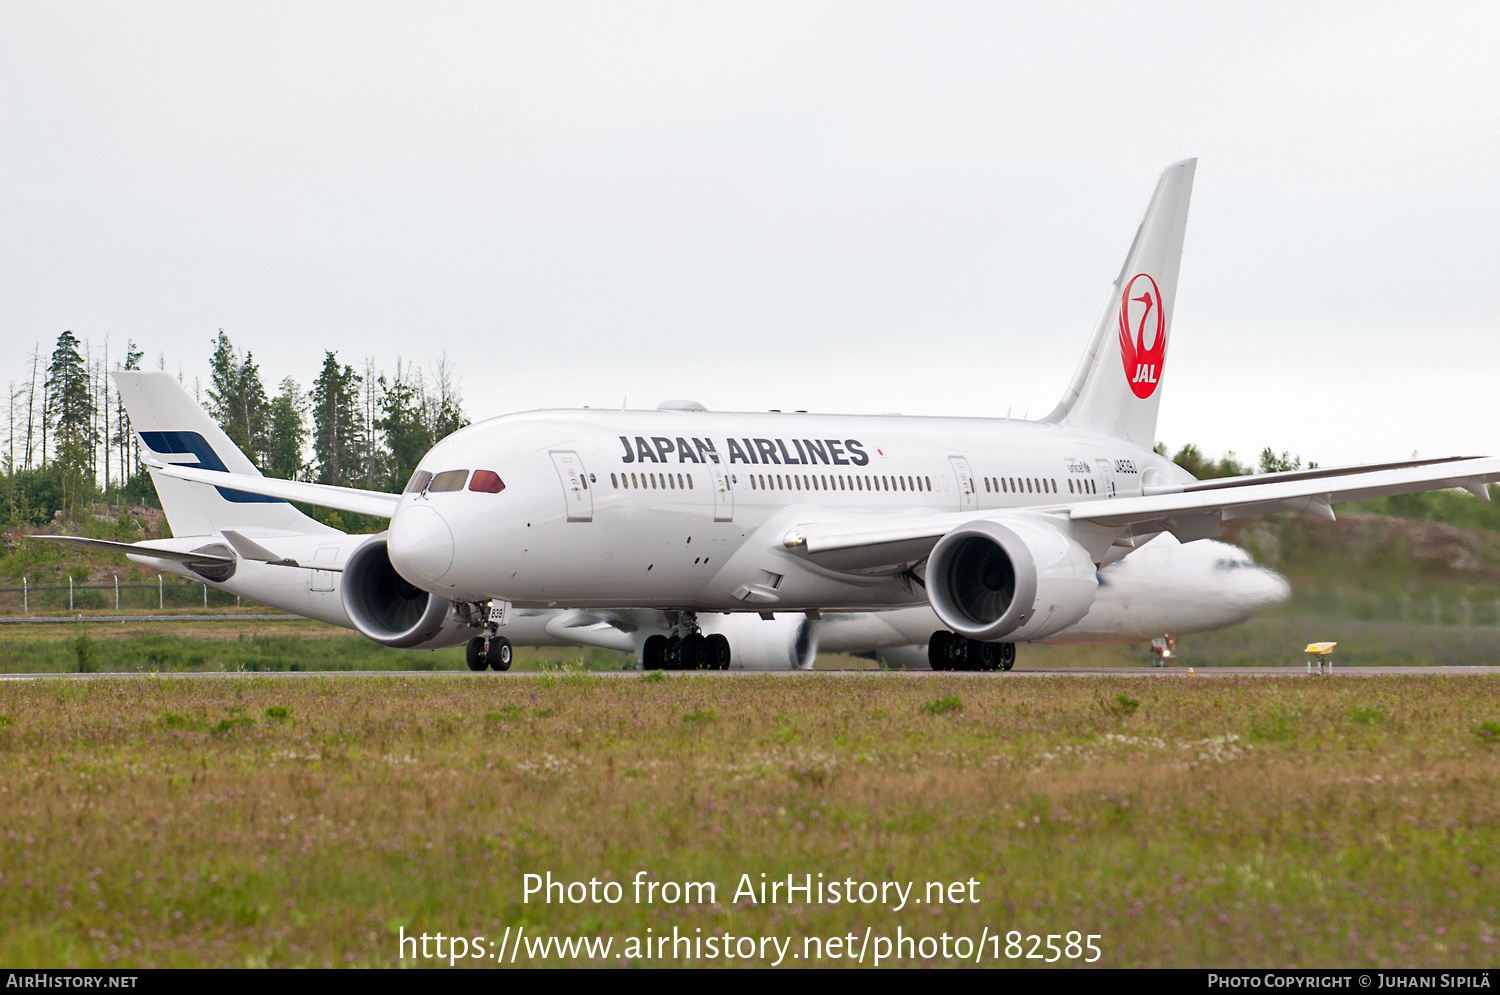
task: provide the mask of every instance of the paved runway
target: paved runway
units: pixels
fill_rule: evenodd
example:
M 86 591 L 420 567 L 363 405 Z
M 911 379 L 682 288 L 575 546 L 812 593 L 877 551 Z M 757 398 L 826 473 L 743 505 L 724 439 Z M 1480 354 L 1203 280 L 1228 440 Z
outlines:
M 57 680 L 69 681 L 167 679 L 209 680 L 220 679 L 305 679 L 309 678 L 412 677 L 436 679 L 521 679 L 556 676 L 557 672 L 528 671 L 471 673 L 466 671 L 301 671 L 293 672 L 180 672 L 163 674 L 149 673 L 100 673 L 0 674 L 0 681 Z M 1309 674 L 1304 666 L 1277 667 L 1119 668 L 1089 668 L 1017 669 L 1007 673 L 944 673 L 940 676 L 985 680 L 1009 680 L 1026 678 L 1106 676 L 1140 678 L 1318 677 L 1317 673 Z M 1364 667 L 1340 667 L 1330 676 L 1345 677 L 1424 676 L 1500 676 L 1500 666 Z M 806 679 L 875 675 L 896 679 L 935 675 L 933 671 L 828 670 L 822 671 L 731 671 L 725 672 L 703 672 L 698 675 L 728 680 L 756 674 Z M 625 670 L 617 671 L 591 671 L 586 673 L 604 678 L 640 677 L 641 671 Z M 674 672 L 663 672 L 669 678 L 679 675 Z

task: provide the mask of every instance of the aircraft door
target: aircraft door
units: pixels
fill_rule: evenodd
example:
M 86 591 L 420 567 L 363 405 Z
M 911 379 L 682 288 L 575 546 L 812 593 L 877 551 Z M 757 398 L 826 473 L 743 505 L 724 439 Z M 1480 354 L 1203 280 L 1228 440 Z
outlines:
M 950 456 L 950 461 L 958 483 L 959 511 L 971 511 L 976 509 L 976 497 L 974 477 L 966 458 L 958 456 Z
M 308 572 L 308 589 L 312 592 L 323 593 L 332 592 L 334 588 L 336 575 L 334 571 L 314 569 Z M 338 547 L 330 546 L 318 548 L 314 553 L 313 563 L 325 562 L 331 565 L 338 557 Z
M 714 522 L 733 522 L 733 496 L 728 475 L 722 466 L 710 464 L 709 468 L 713 484 L 714 498 Z
M 570 451 L 552 451 L 550 455 L 558 473 L 566 504 L 567 522 L 591 522 L 593 510 L 592 496 L 587 475 L 576 452 Z

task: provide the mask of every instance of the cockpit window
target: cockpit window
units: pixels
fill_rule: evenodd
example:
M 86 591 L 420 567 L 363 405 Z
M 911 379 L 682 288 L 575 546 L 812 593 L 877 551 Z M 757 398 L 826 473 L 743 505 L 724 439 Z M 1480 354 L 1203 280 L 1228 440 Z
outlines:
M 449 492 L 462 490 L 469 474 L 467 469 L 442 471 L 433 477 L 426 489 L 429 493 Z
M 1230 571 L 1255 566 L 1252 560 L 1242 560 L 1220 559 L 1215 563 L 1215 568 L 1220 571 Z
M 417 470 L 413 475 L 405 489 L 405 493 L 418 493 L 426 489 L 433 477 L 431 472 L 424 470 Z
M 505 485 L 502 479 L 493 471 L 481 469 L 475 471 L 469 485 L 469 491 L 488 493 L 499 493 L 505 489 Z

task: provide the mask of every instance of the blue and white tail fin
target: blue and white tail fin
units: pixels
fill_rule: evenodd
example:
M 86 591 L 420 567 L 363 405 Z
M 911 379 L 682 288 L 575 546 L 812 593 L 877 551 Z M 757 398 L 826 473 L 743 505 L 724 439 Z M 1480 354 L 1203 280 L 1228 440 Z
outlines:
M 1115 282 L 1089 346 L 1063 398 L 1044 420 L 1120 437 L 1146 449 L 1153 447 L 1161 387 L 1175 306 L 1175 298 L 1196 159 L 1187 159 L 1169 166 L 1161 176 Z
M 162 462 L 196 468 L 261 476 L 260 472 L 211 417 L 170 374 L 157 371 L 118 371 L 111 373 L 131 421 L 145 449 Z M 152 478 L 174 536 L 212 535 L 226 528 L 260 536 L 282 534 L 338 534 L 335 530 L 316 522 L 282 499 L 168 477 L 153 470 Z

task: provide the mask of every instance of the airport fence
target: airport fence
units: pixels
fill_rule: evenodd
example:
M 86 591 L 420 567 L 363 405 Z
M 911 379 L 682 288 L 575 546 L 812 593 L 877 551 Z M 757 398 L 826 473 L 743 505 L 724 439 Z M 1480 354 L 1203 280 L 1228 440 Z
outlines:
M 0 588 L 0 611 L 29 613 L 38 610 L 168 609 L 173 608 L 222 608 L 243 606 L 240 598 L 201 583 L 183 582 L 165 583 L 161 574 L 154 583 L 79 583 L 70 578 L 65 584 L 32 584 L 24 577 L 20 586 Z

